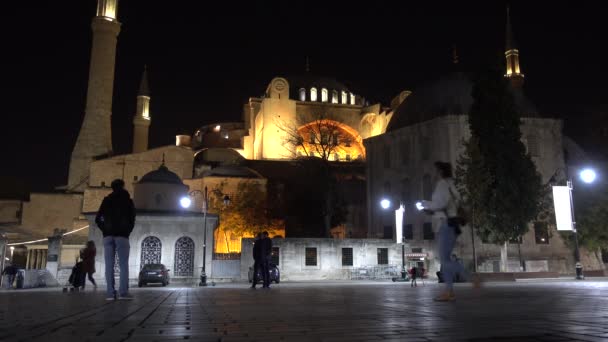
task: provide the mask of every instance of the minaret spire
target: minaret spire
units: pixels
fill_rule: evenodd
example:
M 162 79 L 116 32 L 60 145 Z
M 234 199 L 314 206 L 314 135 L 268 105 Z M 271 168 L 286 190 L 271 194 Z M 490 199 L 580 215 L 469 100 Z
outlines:
M 514 88 L 519 88 L 523 85 L 524 79 L 524 75 L 521 71 L 519 61 L 519 52 L 516 46 L 512 31 L 510 16 L 510 9 L 507 5 L 506 26 L 506 37 L 505 46 L 506 66 L 506 70 L 505 77 L 509 78 Z
M 148 149 L 149 128 L 151 121 L 149 106 L 150 102 L 150 94 L 148 82 L 147 68 L 145 65 L 137 98 L 136 112 L 133 121 L 134 126 L 133 137 L 133 153 L 143 152 Z
M 138 95 L 139 96 L 150 96 L 147 68 L 147 65 L 144 65 L 144 70 L 140 84 Z
M 93 34 L 85 112 L 81 128 L 71 156 L 67 191 L 81 192 L 87 186 L 90 162 L 96 158 L 112 154 L 111 119 L 117 38 L 120 31 L 120 24 L 117 19 L 118 0 L 98 0 L 97 13 L 92 22 L 92 30 Z

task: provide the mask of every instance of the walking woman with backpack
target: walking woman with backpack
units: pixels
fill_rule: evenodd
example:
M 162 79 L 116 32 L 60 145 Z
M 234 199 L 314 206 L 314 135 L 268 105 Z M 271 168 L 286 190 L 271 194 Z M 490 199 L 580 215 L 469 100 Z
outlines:
M 434 299 L 437 301 L 451 301 L 455 299 L 453 287 L 454 276 L 462 271 L 462 266 L 458 263 L 452 260 L 452 251 L 454 247 L 458 236 L 461 232 L 460 227 L 463 218 L 459 218 L 459 205 L 461 198 L 454 184 L 451 163 L 443 162 L 435 162 L 436 175 L 438 179 L 430 201 L 422 201 L 421 206 L 424 211 L 432 215 L 433 219 L 433 225 L 439 227 L 438 240 L 438 244 L 437 248 L 440 259 L 442 276 L 446 287 L 444 292 Z
M 93 273 L 95 273 L 95 268 L 96 246 L 93 240 L 87 242 L 85 249 L 81 250 L 80 254 L 83 264 L 83 271 L 88 277 L 89 281 L 94 285 L 94 289 L 98 289 L 95 281 L 93 278 Z M 86 282 L 85 278 L 82 284 L 83 291 L 84 290 Z

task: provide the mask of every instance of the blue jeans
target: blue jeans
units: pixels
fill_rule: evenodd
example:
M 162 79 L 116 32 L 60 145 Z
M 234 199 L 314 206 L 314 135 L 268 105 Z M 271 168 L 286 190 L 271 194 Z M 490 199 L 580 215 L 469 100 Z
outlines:
M 128 264 L 130 247 L 129 238 L 109 236 L 103 238 L 105 266 L 105 275 L 107 286 L 107 295 L 112 297 L 115 293 L 114 275 L 115 253 L 118 255 L 118 260 L 120 275 L 119 289 L 118 293 L 121 297 L 128 294 L 129 271 Z
M 448 226 L 447 220 L 442 220 L 439 231 L 438 242 L 438 251 L 440 259 L 442 277 L 446 285 L 447 289 L 451 291 L 453 288 L 453 284 L 454 276 L 459 273 L 462 273 L 463 269 L 461 264 L 451 258 L 456 241 L 457 236 L 456 235 L 453 227 Z

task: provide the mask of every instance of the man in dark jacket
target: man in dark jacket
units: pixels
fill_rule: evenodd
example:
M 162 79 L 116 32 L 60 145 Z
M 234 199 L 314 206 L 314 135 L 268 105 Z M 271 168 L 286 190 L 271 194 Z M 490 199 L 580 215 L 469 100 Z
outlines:
M 133 202 L 130 197 L 129 193 L 124 189 L 124 182 L 120 179 L 116 179 L 111 184 L 113 192 L 109 195 L 105 197 L 100 207 L 95 220 L 97 225 L 103 233 L 104 256 L 105 262 L 105 274 L 107 286 L 106 300 L 113 300 L 117 298 L 114 283 L 114 273 L 115 255 L 117 255 L 120 272 L 120 279 L 118 295 L 118 299 L 128 300 L 133 298 L 128 291 L 128 283 L 129 275 L 128 262 L 130 246 L 129 241 L 129 236 L 134 228 L 135 220 L 135 211 Z
M 13 285 L 18 271 L 17 267 L 13 266 L 12 264 L 8 264 L 5 268 L 2 273 L 2 275 L 7 275 L 8 277 L 8 288 L 13 288 Z
M 262 238 L 260 241 L 261 265 L 263 281 L 263 288 L 269 288 L 270 284 L 270 263 L 272 251 L 272 241 L 269 237 L 268 232 L 264 231 L 262 234 Z
M 260 266 L 262 257 L 261 252 L 261 242 L 262 234 L 258 233 L 256 236 L 254 243 L 253 250 L 253 254 L 254 262 L 253 271 L 252 284 L 251 288 L 255 289 L 258 281 L 258 279 L 257 275 L 261 268 Z

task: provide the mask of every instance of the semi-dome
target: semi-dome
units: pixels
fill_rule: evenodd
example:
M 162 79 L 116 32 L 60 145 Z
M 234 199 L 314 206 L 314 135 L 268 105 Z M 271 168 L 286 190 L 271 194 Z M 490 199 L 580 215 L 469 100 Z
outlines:
M 138 183 L 138 184 L 149 183 L 155 183 L 174 184 L 183 185 L 183 183 L 179 176 L 171 171 L 163 164 L 156 170 L 150 172 L 144 175 Z
M 435 82 L 430 83 L 416 90 L 402 103 L 397 108 L 386 130 L 390 131 L 415 124 L 431 120 L 438 117 L 449 115 L 467 115 L 473 103 L 472 91 L 473 83 L 465 73 L 459 72 L 455 72 Z M 520 112 L 523 117 L 538 117 L 539 115 L 533 104 L 528 100 L 520 89 L 512 89 L 516 107 Z

